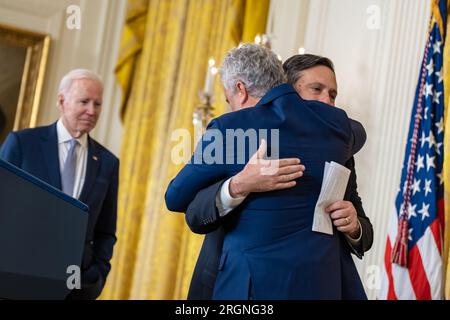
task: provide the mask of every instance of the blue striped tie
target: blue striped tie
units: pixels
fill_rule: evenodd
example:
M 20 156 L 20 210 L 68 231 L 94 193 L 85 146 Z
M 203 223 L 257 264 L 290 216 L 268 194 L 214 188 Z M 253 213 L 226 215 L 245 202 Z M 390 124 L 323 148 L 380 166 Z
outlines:
M 62 181 L 62 191 L 70 196 L 73 196 L 74 185 L 75 181 L 75 175 L 77 158 L 76 153 L 76 149 L 78 141 L 74 139 L 69 141 L 69 148 L 67 156 L 65 161 L 64 166 L 61 177 Z

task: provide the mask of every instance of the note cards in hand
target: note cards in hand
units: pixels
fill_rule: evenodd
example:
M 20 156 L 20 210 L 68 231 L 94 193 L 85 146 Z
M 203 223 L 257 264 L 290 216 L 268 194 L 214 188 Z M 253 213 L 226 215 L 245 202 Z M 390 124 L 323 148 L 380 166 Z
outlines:
M 337 201 L 343 200 L 351 171 L 347 168 L 335 162 L 326 162 L 325 166 L 321 191 L 315 208 L 313 222 L 312 231 L 319 232 L 332 235 L 333 233 L 332 221 L 329 213 L 325 211 L 327 207 Z

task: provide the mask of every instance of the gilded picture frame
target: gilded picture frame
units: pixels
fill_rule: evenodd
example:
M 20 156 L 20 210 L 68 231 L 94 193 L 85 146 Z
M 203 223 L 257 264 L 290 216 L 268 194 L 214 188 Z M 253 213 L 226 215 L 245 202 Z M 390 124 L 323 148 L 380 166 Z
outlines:
M 40 101 L 51 40 L 49 35 L 32 32 L 0 24 L 0 117 L 2 118 L 0 130 L 0 144 L 3 142 L 8 132 L 37 126 L 36 125 Z

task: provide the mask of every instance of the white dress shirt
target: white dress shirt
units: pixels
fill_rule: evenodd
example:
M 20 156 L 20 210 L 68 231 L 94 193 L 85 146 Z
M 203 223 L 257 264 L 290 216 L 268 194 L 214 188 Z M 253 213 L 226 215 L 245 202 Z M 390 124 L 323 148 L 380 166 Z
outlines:
M 88 141 L 87 134 L 83 134 L 80 138 L 76 139 L 78 142 L 76 149 L 76 156 L 77 162 L 76 166 L 73 192 L 72 197 L 78 199 L 80 196 L 84 185 L 86 173 L 88 150 Z M 61 119 L 57 122 L 58 147 L 60 170 L 61 176 L 63 170 L 65 161 L 70 147 L 70 142 L 73 138 L 64 125 Z
M 216 196 L 216 206 L 218 210 L 220 218 L 225 216 L 244 201 L 246 197 L 233 198 L 229 191 L 229 186 L 231 178 L 223 184 L 220 190 Z M 360 231 L 360 235 L 358 239 L 354 239 L 346 234 L 345 235 L 350 244 L 354 246 L 358 245 L 361 240 L 362 236 L 362 230 L 361 225 L 359 219 L 358 220 Z

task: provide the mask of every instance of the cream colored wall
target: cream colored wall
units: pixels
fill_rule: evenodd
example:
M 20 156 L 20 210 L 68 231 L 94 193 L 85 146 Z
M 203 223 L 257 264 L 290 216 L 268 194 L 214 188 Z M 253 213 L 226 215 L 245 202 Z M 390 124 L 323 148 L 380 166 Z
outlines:
M 38 119 L 38 125 L 44 125 L 52 123 L 60 116 L 56 106 L 56 97 L 58 84 L 63 75 L 74 68 L 86 68 L 91 69 L 101 75 L 104 81 L 104 105 L 101 117 L 92 136 L 107 147 L 117 155 L 119 154 L 121 140 L 122 128 L 118 115 L 118 111 L 120 99 L 120 91 L 113 74 L 126 7 L 126 0 L 15 0 L 0 0 L 0 23 L 36 32 L 50 34 L 51 38 L 51 46 Z M 81 10 L 81 30 L 69 29 L 66 23 L 70 15 L 65 11 L 69 5 L 78 5 Z
M 297 53 L 299 47 L 305 47 L 307 53 L 324 55 L 334 60 L 339 85 L 338 106 L 342 106 L 351 116 L 364 124 L 369 138 L 364 148 L 356 157 L 356 170 L 358 177 L 358 190 L 362 198 L 365 210 L 374 225 L 375 234 L 373 247 L 357 265 L 367 291 L 369 298 L 375 298 L 377 290 L 373 288 L 368 280 L 368 275 L 382 266 L 389 214 L 393 208 L 396 194 L 399 186 L 400 172 L 404 155 L 404 149 L 418 74 L 424 48 L 429 15 L 429 1 L 390 0 L 272 0 L 271 10 L 267 33 L 273 37 L 273 49 L 284 58 Z M 376 13 L 379 9 L 380 24 L 378 29 Z

